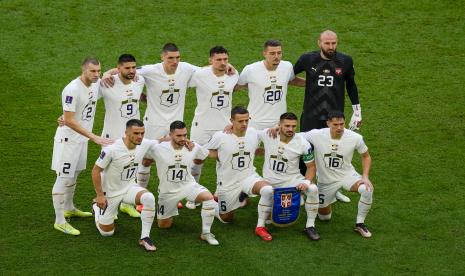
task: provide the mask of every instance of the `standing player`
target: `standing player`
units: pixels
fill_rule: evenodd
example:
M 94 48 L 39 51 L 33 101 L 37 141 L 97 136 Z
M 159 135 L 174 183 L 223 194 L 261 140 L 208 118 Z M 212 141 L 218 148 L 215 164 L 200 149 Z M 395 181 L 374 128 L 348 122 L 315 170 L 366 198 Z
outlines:
M 232 222 L 235 210 L 241 206 L 239 198 L 241 192 L 250 195 L 261 195 L 258 205 L 258 219 L 255 234 L 265 241 L 271 241 L 272 237 L 265 227 L 265 221 L 269 216 L 271 211 L 272 197 L 272 187 L 257 174 L 253 163 L 254 161 L 255 152 L 259 146 L 259 139 L 257 131 L 252 128 L 248 128 L 249 114 L 245 108 L 238 106 L 232 109 L 231 113 L 232 133 L 228 134 L 221 131 L 215 133 L 206 146 L 210 151 L 210 157 L 217 159 L 217 191 L 219 210 L 219 216 L 223 222 Z
M 147 156 L 155 160 L 157 168 L 157 172 L 159 180 L 158 193 L 159 193 L 157 210 L 158 226 L 161 228 L 171 228 L 174 216 L 178 215 L 177 204 L 179 201 L 185 198 L 189 201 L 198 203 L 202 203 L 201 217 L 202 223 L 202 231 L 200 238 L 212 245 L 217 245 L 219 244 L 210 230 L 215 216 L 215 208 L 217 204 L 214 200 L 212 194 L 204 187 L 196 182 L 191 173 L 192 162 L 202 162 L 208 155 L 208 150 L 195 143 L 191 152 L 185 146 L 187 142 L 187 132 L 186 125 L 180 121 L 174 121 L 170 126 L 170 135 L 171 141 L 164 142 L 155 146 L 153 150 L 148 152 Z
M 289 61 L 282 61 L 282 45 L 280 41 L 276 40 L 267 40 L 264 45 L 263 55 L 265 59 L 245 66 L 239 77 L 237 89 L 248 87 L 249 102 L 248 109 L 251 117 L 249 126 L 259 130 L 276 126 L 279 121 L 279 115 L 287 111 L 287 105 L 286 101 L 288 84 L 300 86 L 305 86 L 305 80 L 294 76 L 294 71 L 292 65 Z
M 280 119 L 277 137 L 272 137 L 268 135 L 266 130 L 260 133 L 260 137 L 264 145 L 265 153 L 265 161 L 263 167 L 263 178 L 274 187 L 295 187 L 306 195 L 305 208 L 307 215 L 307 220 L 304 232 L 311 240 L 318 240 L 321 238 L 315 228 L 315 219 L 317 215 L 318 205 L 318 189 L 316 185 L 311 182 L 314 175 L 315 165 L 313 158 L 313 150 L 311 145 L 300 135 L 295 135 L 297 124 L 297 116 L 293 113 L 283 113 L 280 117 Z M 306 177 L 303 177 L 299 170 L 299 161 L 301 156 L 307 167 Z
M 331 217 L 331 204 L 335 202 L 335 196 L 337 191 L 341 188 L 353 192 L 357 192 L 361 195 L 358 204 L 358 211 L 356 219 L 355 230 L 359 232 L 363 237 L 367 238 L 371 237 L 371 233 L 364 223 L 364 221 L 371 207 L 373 192 L 373 186 L 369 178 L 369 173 L 371 165 L 371 158 L 366 145 L 361 135 L 353 131 L 344 128 L 345 122 L 344 114 L 340 111 L 329 112 L 327 122 L 328 128 L 312 130 L 303 134 L 306 140 L 314 146 L 314 150 L 320 203 L 318 215 L 321 220 L 329 220 Z M 363 172 L 362 175 L 358 174 L 351 163 L 353 154 L 356 150 L 361 155 Z
M 139 106 L 139 102 L 144 85 L 144 78 L 140 76 L 135 81 L 136 67 L 136 61 L 135 57 L 129 54 L 124 54 L 119 57 L 117 67 L 119 73 L 114 76 L 114 85 L 110 87 L 101 86 L 99 96 L 103 98 L 105 107 L 105 113 L 104 124 L 102 133 L 102 137 L 113 139 L 117 139 L 122 138 L 125 134 L 126 126 L 126 122 L 132 119 L 140 119 Z M 120 208 L 121 211 L 128 214 L 132 217 L 140 217 L 140 214 L 132 205 L 122 202 Z
M 62 100 L 64 123 L 66 125 L 58 127 L 55 135 L 53 152 L 52 169 L 56 172 L 57 176 L 52 191 L 53 204 L 56 216 L 55 221 L 54 228 L 67 234 L 76 235 L 80 235 L 79 231 L 66 222 L 65 217 L 89 217 L 93 214 L 76 209 L 73 202 L 74 193 L 76 186 L 76 180 L 81 171 L 86 168 L 87 156 L 87 147 L 89 139 L 101 146 L 112 144 L 112 140 L 100 137 L 92 133 L 93 122 L 95 114 L 98 91 L 99 87 L 100 63 L 96 58 L 88 57 L 82 62 L 81 67 L 82 72 L 80 76 L 69 83 L 64 89 L 62 93 Z
M 141 212 L 141 219 L 142 229 L 139 244 L 148 251 L 155 251 L 156 249 L 150 237 L 150 232 L 155 215 L 155 200 L 154 195 L 138 185 L 137 186 L 136 179 L 138 165 L 142 160 L 145 154 L 154 143 L 152 140 L 143 140 L 144 134 L 144 127 L 143 122 L 137 119 L 132 119 L 126 122 L 125 138 L 119 139 L 113 144 L 103 149 L 92 171 L 92 179 L 97 196 L 93 205 L 96 227 L 102 236 L 112 236 L 115 230 L 114 217 L 118 212 L 118 206 L 123 202 L 127 204 L 143 204 L 143 208 Z
M 190 139 L 195 142 L 201 145 L 205 145 L 211 138 L 215 132 L 223 130 L 228 124 L 231 112 L 232 94 L 239 78 L 238 74 L 228 75 L 227 73 L 229 56 L 227 50 L 222 46 L 216 46 L 210 49 L 210 55 L 209 62 L 211 65 L 203 68 L 195 72 L 189 85 L 196 88 L 197 105 L 195 110 L 195 114 L 192 123 L 191 134 Z M 196 180 L 199 181 L 203 164 L 194 164 L 192 168 L 192 173 Z
M 354 78 L 355 74 L 352 57 L 336 51 L 338 40 L 335 32 L 327 30 L 320 34 L 318 42 L 320 50 L 303 54 L 298 60 L 294 66 L 294 72 L 296 75 L 304 71 L 306 74 L 306 84 L 305 95 L 301 120 L 300 131 L 308 131 L 314 129 L 325 128 L 328 114 L 329 111 L 338 110 L 344 112 L 344 85 L 346 89 L 352 104 L 353 114 L 349 126 L 350 130 L 358 130 L 361 124 L 361 109 L 359 101 L 358 90 Z M 338 199 L 345 202 L 350 202 L 350 198 L 338 193 Z M 301 162 L 301 169 L 304 175 L 305 170 L 305 166 Z

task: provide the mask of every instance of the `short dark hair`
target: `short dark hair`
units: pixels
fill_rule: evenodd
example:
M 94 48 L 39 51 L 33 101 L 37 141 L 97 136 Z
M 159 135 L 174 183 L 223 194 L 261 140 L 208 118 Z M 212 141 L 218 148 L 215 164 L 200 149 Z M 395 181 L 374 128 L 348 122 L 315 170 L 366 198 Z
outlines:
M 87 57 L 82 61 L 81 66 L 87 66 L 88 64 L 99 65 L 100 63 L 100 62 L 97 58 L 92 56 L 89 56 Z
M 170 125 L 170 132 L 172 132 L 176 129 L 182 129 L 186 128 L 186 124 L 183 122 L 178 120 L 173 122 Z
M 162 51 L 163 53 L 170 52 L 175 52 L 179 51 L 179 49 L 175 44 L 170 42 L 171 43 L 167 43 L 163 46 Z
M 220 54 L 225 53 L 223 54 L 228 54 L 228 50 L 222 46 L 216 46 L 212 48 L 211 48 L 209 53 L 211 58 L 215 54 Z
M 267 40 L 264 44 L 264 49 L 266 49 L 268 47 L 275 47 L 282 46 L 282 44 L 279 40 L 271 39 L 269 40 Z
M 344 113 L 342 111 L 336 110 L 332 110 L 334 111 L 330 111 L 328 114 L 327 120 L 329 121 L 335 118 L 341 118 L 345 119 Z
M 294 113 L 290 112 L 285 112 L 287 113 L 283 113 L 280 117 L 280 121 L 287 119 L 288 120 L 296 120 L 297 122 L 298 118 Z
M 138 119 L 132 119 L 128 120 L 126 124 L 126 128 L 129 128 L 133 126 L 141 127 L 145 126 L 144 125 L 143 121 L 142 121 Z
M 118 65 L 119 63 L 120 65 L 127 62 L 136 62 L 136 60 L 134 56 L 130 54 L 123 54 L 119 57 L 118 61 Z
M 231 118 L 235 118 L 233 117 L 237 114 L 247 114 L 249 113 L 247 109 L 242 106 L 236 106 L 231 109 Z

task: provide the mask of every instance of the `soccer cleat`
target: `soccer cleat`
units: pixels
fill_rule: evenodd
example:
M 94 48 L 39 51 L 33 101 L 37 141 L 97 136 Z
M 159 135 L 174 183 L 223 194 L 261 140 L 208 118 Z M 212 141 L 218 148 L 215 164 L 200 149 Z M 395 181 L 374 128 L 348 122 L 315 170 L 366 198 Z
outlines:
M 219 242 L 215 239 L 215 235 L 211 233 L 200 234 L 200 239 L 206 241 L 208 244 L 213 245 L 219 245 Z
M 320 239 L 320 236 L 315 228 L 316 227 L 308 227 L 304 229 L 304 233 L 306 234 L 309 239 L 314 240 L 316 241 Z
M 370 238 L 372 235 L 370 231 L 368 229 L 364 223 L 356 223 L 355 226 L 354 231 L 359 232 L 361 235 L 362 236 L 366 238 Z
M 346 196 L 339 191 L 337 191 L 336 194 L 336 198 L 337 200 L 345 203 L 349 203 L 351 202 L 350 198 Z
M 239 196 L 240 208 L 244 208 L 248 203 L 248 195 L 246 193 L 242 192 L 241 192 Z
M 129 204 L 121 203 L 119 209 L 122 212 L 127 214 L 132 217 L 137 218 L 139 218 L 141 216 L 139 212 L 133 206 Z
M 271 235 L 267 230 L 265 227 L 256 227 L 255 232 L 255 234 L 261 238 L 262 240 L 266 241 L 270 241 L 272 240 L 272 236 Z
M 145 238 L 139 240 L 139 245 L 143 247 L 145 250 L 151 252 L 156 251 L 157 248 L 155 246 L 152 241 L 149 237 L 145 237 Z
M 183 205 L 181 201 L 179 201 L 177 205 L 178 210 L 179 209 L 182 209 L 183 207 Z
M 65 218 L 78 217 L 92 217 L 92 213 L 90 212 L 85 212 L 80 210 L 76 208 L 74 210 L 68 211 L 64 211 L 64 216 Z
M 70 224 L 66 222 L 67 223 L 61 224 L 54 224 L 54 228 L 59 231 L 63 232 L 63 233 L 71 235 L 76 235 L 74 236 L 80 235 L 80 231 L 71 226 Z
M 190 201 L 187 201 L 185 205 L 186 209 L 187 208 L 192 210 L 197 208 L 195 207 L 200 205 L 201 204 Z

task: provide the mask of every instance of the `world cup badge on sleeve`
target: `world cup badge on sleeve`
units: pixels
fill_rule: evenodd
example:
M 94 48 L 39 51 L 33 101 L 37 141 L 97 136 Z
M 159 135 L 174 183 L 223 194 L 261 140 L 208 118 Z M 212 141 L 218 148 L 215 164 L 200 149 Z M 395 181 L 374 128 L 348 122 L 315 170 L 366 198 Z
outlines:
M 300 210 L 300 192 L 294 187 L 287 187 L 285 188 L 274 188 L 273 193 L 272 215 L 271 218 L 274 225 L 279 226 L 287 226 L 292 224 L 298 219 Z

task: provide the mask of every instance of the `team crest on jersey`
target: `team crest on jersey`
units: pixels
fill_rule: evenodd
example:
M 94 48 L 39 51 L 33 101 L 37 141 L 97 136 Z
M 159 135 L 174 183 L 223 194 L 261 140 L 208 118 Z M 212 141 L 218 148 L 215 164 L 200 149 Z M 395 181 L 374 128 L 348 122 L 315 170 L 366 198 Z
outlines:
M 335 74 L 337 75 L 341 75 L 342 73 L 342 68 L 335 68 Z
M 65 101 L 66 104 L 71 104 L 73 100 L 73 97 L 71 96 L 66 96 Z
M 91 89 L 88 94 L 90 100 L 91 99 L 92 99 L 94 95 L 93 91 Z
M 331 147 L 331 151 L 337 151 L 338 149 L 338 145 L 336 144 L 332 144 Z

